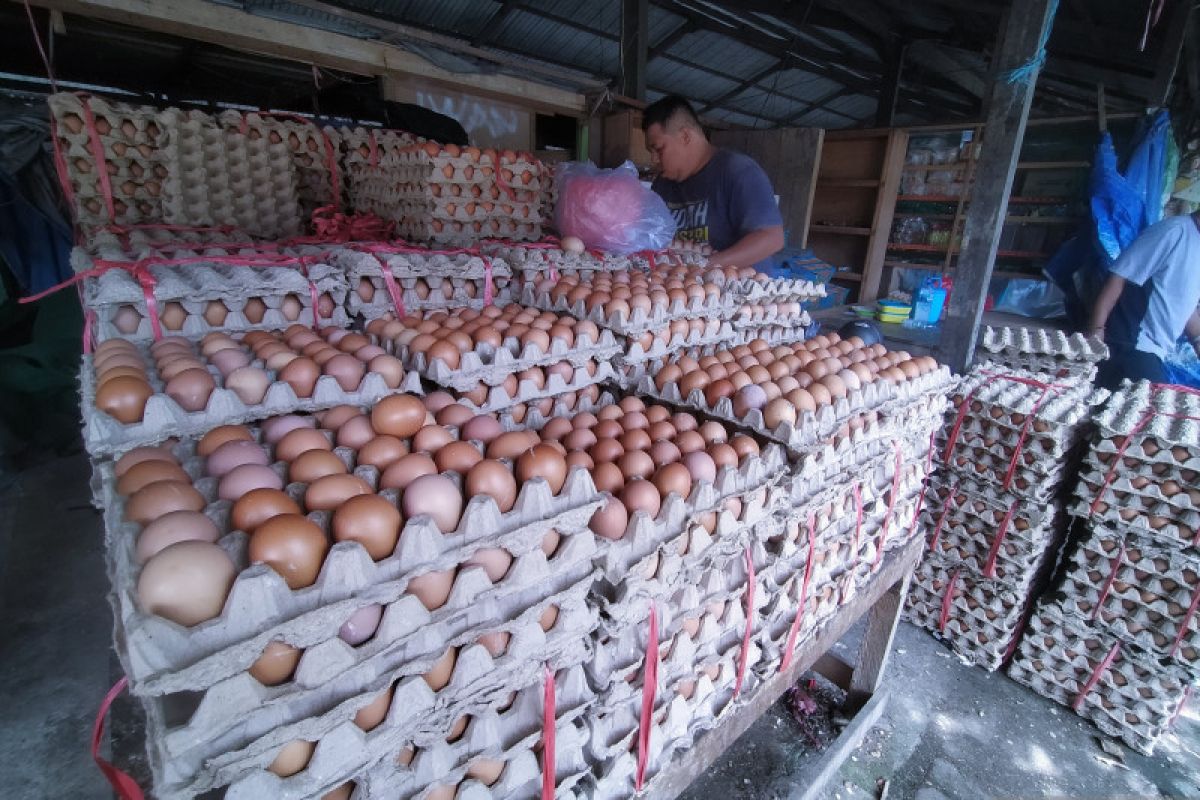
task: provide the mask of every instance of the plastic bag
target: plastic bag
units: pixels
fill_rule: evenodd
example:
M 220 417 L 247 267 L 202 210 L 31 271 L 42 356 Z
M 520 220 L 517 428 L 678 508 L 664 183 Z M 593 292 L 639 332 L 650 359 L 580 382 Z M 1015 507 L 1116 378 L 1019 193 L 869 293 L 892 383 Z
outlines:
M 1031 279 L 1011 279 L 1003 290 L 995 306 L 995 311 L 1009 313 L 1031 318 L 1048 319 L 1066 316 L 1064 293 L 1051 281 Z
M 555 212 L 557 229 L 562 236 L 577 236 L 588 248 L 623 254 L 646 250 L 662 251 L 672 243 L 676 229 L 675 220 L 662 198 L 641 184 L 637 171 L 631 162 L 627 162 L 615 169 L 600 169 L 590 162 L 568 162 L 559 166 L 555 176 L 560 190 Z

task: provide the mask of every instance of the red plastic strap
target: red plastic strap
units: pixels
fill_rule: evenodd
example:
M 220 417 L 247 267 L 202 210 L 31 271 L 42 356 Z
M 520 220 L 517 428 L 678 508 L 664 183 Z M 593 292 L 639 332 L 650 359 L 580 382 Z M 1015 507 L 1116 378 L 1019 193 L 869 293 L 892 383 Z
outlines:
M 1174 657 L 1187 632 L 1192 619 L 1200 605 L 1200 585 L 1199 583 L 1194 591 L 1190 605 L 1180 624 L 1179 631 L 1176 636 L 1169 654 Z
M 649 742 L 653 711 L 657 687 L 659 652 L 657 612 L 653 602 L 650 607 L 649 630 L 649 638 L 644 663 L 642 707 L 640 717 L 638 735 L 638 753 L 635 782 L 636 791 L 640 791 L 643 785 L 649 757 Z
M 1124 454 L 1132 442 L 1135 435 L 1148 425 L 1154 414 L 1153 408 L 1146 411 L 1126 436 L 1116 452 L 1111 465 L 1089 508 L 1089 516 L 1095 513 L 1105 493 L 1115 478 L 1117 469 L 1123 460 Z
M 368 132 L 369 158 L 369 165 L 373 168 L 378 167 L 378 154 L 376 138 L 373 130 Z
M 103 196 L 110 221 L 116 222 L 115 208 L 103 145 L 100 140 L 95 118 L 86 95 L 80 95 L 81 104 L 84 114 L 85 123 L 88 130 L 90 148 L 97 167 L 99 185 Z
M 336 149 L 326 131 L 321 128 L 317 128 L 322 137 L 325 151 L 325 165 L 330 175 L 331 203 L 335 208 L 340 207 L 341 195 L 341 186 Z
M 1015 652 L 1027 626 L 1031 615 L 1032 608 L 1031 607 L 1034 597 L 1032 594 L 1028 599 L 1026 611 L 1022 616 L 1011 637 L 1002 657 L 1002 663 L 1008 663 Z
M 157 303 L 154 293 L 156 280 L 148 268 L 139 267 L 134 269 L 132 273 L 141 286 L 146 304 L 147 314 L 150 320 L 154 339 L 157 341 L 162 339 L 162 332 Z
M 95 341 L 95 334 L 94 327 L 97 321 L 97 316 L 94 310 L 86 309 L 84 315 L 82 337 L 82 350 L 85 355 L 93 353 Z
M 303 274 L 308 285 L 309 291 L 314 330 L 320 327 L 319 306 L 319 293 L 316 285 L 309 276 L 309 267 L 313 261 L 313 257 L 301 257 L 300 267 Z
M 895 460 L 893 480 L 886 515 L 882 523 L 877 548 L 876 556 L 872 566 L 872 571 L 880 564 L 899 491 L 899 485 L 901 476 L 902 458 L 902 450 L 900 442 L 896 440 L 895 447 Z
M 929 543 L 929 548 L 931 551 L 935 549 L 940 538 L 940 534 L 943 528 L 951 503 L 956 503 L 958 488 L 958 483 L 955 483 L 951 488 L 947 497 L 943 503 Z
M 493 269 L 491 259 L 487 257 L 481 257 L 483 261 L 485 274 L 484 289 L 484 306 L 491 306 L 494 301 L 493 278 Z
M 943 453 L 943 461 L 948 463 L 950 459 L 964 420 L 969 410 L 970 401 L 972 400 L 975 390 L 971 390 L 963 399 L 960 403 L 956 415 L 955 420 L 948 434 L 947 443 Z
M 1046 385 L 1038 399 L 1034 404 L 1032 410 L 1026 416 L 1008 468 L 1005 474 L 1003 485 L 1005 491 L 1009 489 L 1018 468 L 1022 451 L 1030 428 L 1043 403 L 1048 399 L 1051 391 L 1058 392 L 1052 385 Z
M 556 757 L 555 750 L 556 728 L 556 686 L 554 673 L 547 664 L 544 668 L 544 696 L 542 742 L 542 800 L 553 800 L 556 786 Z
M 815 557 L 815 515 L 810 511 L 807 525 L 809 548 L 809 553 L 802 580 L 801 593 L 797 607 L 797 612 L 789 631 L 779 671 L 784 672 L 790 668 L 798 634 L 807 598 L 807 594 Z
M 1172 728 L 1175 724 L 1178 718 L 1190 700 L 1193 689 L 1193 686 L 1189 684 L 1184 691 L 1183 697 L 1179 705 L 1174 712 L 1167 724 L 1167 728 Z
M 754 599 L 756 588 L 756 575 L 750 547 L 747 546 L 744 553 L 748 576 L 745 600 L 745 611 L 746 621 L 735 683 L 734 697 L 737 697 L 740 693 L 748 663 L 748 658 L 753 627 Z
M 1125 540 L 1121 540 L 1118 552 L 1111 561 L 1110 573 L 1103 586 L 1100 593 L 1094 609 L 1089 619 L 1095 620 L 1099 614 L 1102 606 L 1111 590 L 1114 583 L 1120 566 L 1126 552 Z
M 1121 641 L 1117 639 L 1106 655 L 1093 671 L 1093 673 L 1072 702 L 1072 707 L 1077 713 L 1080 709 L 1087 695 L 1095 686 L 1104 673 L 1111 665 L 1118 656 L 1121 646 Z
M 380 266 L 380 272 L 389 295 L 399 318 L 405 317 L 406 313 L 401 289 L 397 283 L 395 278 L 391 271 L 390 267 L 382 257 L 376 256 Z
M 345 243 L 357 240 L 389 240 L 394 233 L 394 223 L 386 221 L 374 214 L 357 214 L 349 215 L 341 213 L 331 204 L 315 209 L 312 215 L 312 224 L 315 235 L 310 237 L 300 237 L 292 241 L 299 244 Z
M 930 434 L 930 440 L 925 467 L 925 471 L 910 527 L 915 528 L 921 511 L 923 506 L 923 502 L 932 472 L 932 461 L 935 448 L 935 444 L 936 430 Z
M 1014 500 L 1003 517 L 989 551 L 982 575 L 987 578 L 993 578 L 995 574 L 995 566 L 999 551 L 1018 505 L 1018 501 Z
M 59 90 L 50 60 L 43 44 L 41 36 L 38 30 L 29 0 L 23 0 L 26 13 L 37 49 L 41 57 L 49 81 L 53 92 L 57 93 Z
M 954 597 L 954 592 L 959 576 L 959 570 L 955 569 L 952 573 L 942 600 L 939 618 L 939 631 L 944 633 L 946 626 L 948 623 Z
M 77 210 L 75 206 L 75 197 L 64 155 L 62 151 L 61 142 L 57 132 L 57 121 L 51 111 L 50 118 L 50 129 L 54 164 L 59 183 L 73 219 L 77 219 Z
M 120 800 L 143 800 L 144 796 L 141 789 L 132 778 L 100 755 L 100 749 L 103 739 L 105 719 L 112 704 L 129 683 L 127 677 L 122 677 L 107 693 L 99 708 L 94 722 L 91 741 L 91 754 L 95 762 L 110 784 Z
M 852 492 L 855 502 L 855 515 L 856 515 L 854 536 L 852 545 L 855 555 L 857 561 L 858 548 L 860 543 L 861 532 L 864 513 L 864 507 L 862 497 L 861 482 L 856 482 L 852 488 Z

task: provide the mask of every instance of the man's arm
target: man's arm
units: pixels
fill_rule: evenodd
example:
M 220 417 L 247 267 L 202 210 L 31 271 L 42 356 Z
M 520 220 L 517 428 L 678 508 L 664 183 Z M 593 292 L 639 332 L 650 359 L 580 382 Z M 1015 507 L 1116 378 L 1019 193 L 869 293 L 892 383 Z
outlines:
M 1120 297 L 1123 291 L 1126 281 L 1122 276 L 1115 274 L 1110 274 L 1099 295 L 1093 308 L 1088 327 L 1088 333 L 1103 339 L 1107 320 Z
M 778 225 L 764 228 L 750 232 L 729 248 L 712 254 L 709 259 L 709 266 L 751 266 L 773 255 L 784 247 L 785 240 L 783 227 Z
M 1193 311 L 1185 325 L 1185 333 L 1189 342 L 1192 346 L 1198 357 L 1200 357 L 1200 309 Z

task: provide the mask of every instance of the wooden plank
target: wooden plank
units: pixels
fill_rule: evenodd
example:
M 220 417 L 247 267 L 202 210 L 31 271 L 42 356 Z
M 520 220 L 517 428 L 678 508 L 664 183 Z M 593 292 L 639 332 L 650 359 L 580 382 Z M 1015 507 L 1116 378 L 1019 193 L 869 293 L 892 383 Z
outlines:
M 215 44 L 251 53 L 290 59 L 367 76 L 396 76 L 413 75 L 475 94 L 508 100 L 529 107 L 575 116 L 586 112 L 583 94 L 513 76 L 475 73 L 456 73 L 441 68 L 404 49 L 377 41 L 370 41 L 297 24 L 254 15 L 226 5 L 184 0 L 29 0 L 33 5 Z
M 895 633 L 908 591 L 911 579 L 910 574 L 889 589 L 872 607 L 868 613 L 867 626 L 862 639 L 851 681 L 851 688 L 847 702 L 850 709 L 855 711 L 865 705 L 871 696 L 879 690 L 889 658 Z
M 908 136 L 903 130 L 895 130 L 888 135 L 879 191 L 871 227 L 873 232 L 869 241 L 863 269 L 863 280 L 858 299 L 862 303 L 872 302 L 878 297 L 883 274 L 887 245 L 891 235 L 892 223 L 907 150 Z
M 642 795 L 657 800 L 672 800 L 682 794 L 693 781 L 707 770 L 724 752 L 736 740 L 845 634 L 890 588 L 910 574 L 922 555 L 924 540 L 918 537 L 900 552 L 886 558 L 881 570 L 850 602 L 835 613 L 813 639 L 797 653 L 789 670 L 778 674 L 764 682 L 737 708 L 724 715 L 721 724 L 702 734 L 690 748 L 678 754 L 676 759 L 652 779 Z
M 872 696 L 854 715 L 849 723 L 811 769 L 802 769 L 792 777 L 794 786 L 803 787 L 798 794 L 789 795 L 789 800 L 825 800 L 829 783 L 835 778 L 846 759 L 857 749 L 868 732 L 874 728 L 886 707 L 891 694 L 886 690 L 881 690 Z
M 1185 34 L 1189 29 L 1189 19 L 1193 12 L 1194 0 L 1176 0 L 1170 17 L 1162 20 L 1161 27 L 1166 32 L 1156 64 L 1154 80 L 1148 99 L 1148 104 L 1152 106 L 1163 106 L 1167 104 L 1180 60 Z
M 648 45 L 648 0 L 621 0 L 620 35 L 619 45 L 621 78 L 620 89 L 623 94 L 641 100 L 646 100 L 646 68 Z
M 973 360 L 978 330 L 991 278 L 1006 210 L 1039 70 L 1035 65 L 1027 80 L 1010 83 L 1002 77 L 1007 71 L 1031 62 L 1038 54 L 1044 35 L 1049 31 L 1057 4 L 1054 0 L 1015 0 L 1005 24 L 1003 38 L 996 60 L 998 66 L 987 109 L 987 118 L 971 201 L 966 213 L 961 256 L 939 346 L 940 359 L 957 372 L 966 372 Z

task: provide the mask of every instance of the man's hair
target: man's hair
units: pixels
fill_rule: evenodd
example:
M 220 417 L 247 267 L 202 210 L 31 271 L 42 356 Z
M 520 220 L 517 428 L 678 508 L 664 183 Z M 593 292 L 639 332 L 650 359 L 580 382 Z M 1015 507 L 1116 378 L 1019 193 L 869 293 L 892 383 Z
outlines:
M 703 134 L 703 128 L 695 111 L 687 99 L 678 95 L 668 95 L 649 105 L 643 113 L 642 124 L 642 129 L 645 133 L 652 125 L 657 124 L 665 128 L 672 126 L 682 125 L 692 127 Z

